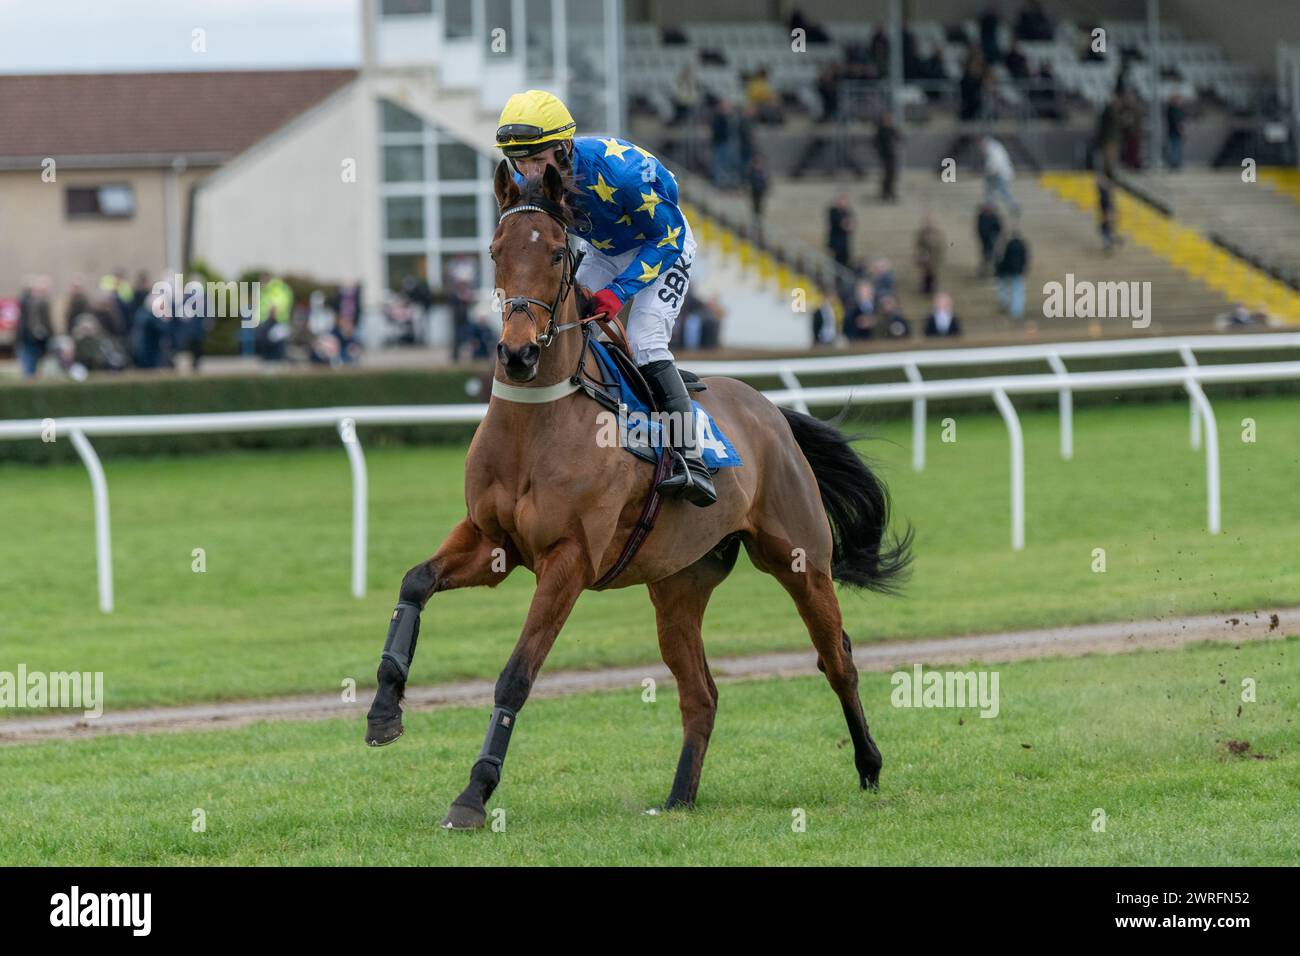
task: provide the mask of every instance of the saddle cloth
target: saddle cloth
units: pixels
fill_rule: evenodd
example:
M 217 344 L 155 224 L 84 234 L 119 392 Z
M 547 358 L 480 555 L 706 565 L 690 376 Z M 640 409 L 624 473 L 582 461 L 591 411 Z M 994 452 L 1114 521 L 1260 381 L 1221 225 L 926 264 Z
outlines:
M 662 446 L 659 436 L 661 425 L 652 418 L 649 404 L 634 388 L 620 364 L 612 356 L 610 346 L 593 338 L 590 342 L 591 350 L 597 361 L 607 392 L 615 402 L 626 407 L 626 416 L 619 415 L 619 442 L 631 453 L 645 460 L 655 461 Z M 707 411 L 697 402 L 691 401 L 695 412 L 697 439 L 705 466 L 711 470 L 741 466 L 743 462 L 736 449 Z M 687 381 L 696 380 L 691 375 Z M 687 379 L 689 372 L 682 376 Z

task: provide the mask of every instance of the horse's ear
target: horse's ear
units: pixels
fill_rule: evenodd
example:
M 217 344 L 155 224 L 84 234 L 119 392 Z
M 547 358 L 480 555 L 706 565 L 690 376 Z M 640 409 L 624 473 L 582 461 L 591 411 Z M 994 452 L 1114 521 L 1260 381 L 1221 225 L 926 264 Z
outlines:
M 563 205 L 565 189 L 562 176 L 554 166 L 547 164 L 542 179 L 543 193 L 547 199 L 558 205 Z
M 516 203 L 520 195 L 520 189 L 515 181 L 513 173 L 507 160 L 502 159 L 496 169 L 494 179 L 494 190 L 499 209 L 503 210 Z

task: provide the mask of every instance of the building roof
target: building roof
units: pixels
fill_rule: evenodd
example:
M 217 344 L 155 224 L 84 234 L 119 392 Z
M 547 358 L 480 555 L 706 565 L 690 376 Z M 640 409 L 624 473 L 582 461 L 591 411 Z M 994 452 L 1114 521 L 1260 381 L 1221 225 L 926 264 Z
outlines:
M 0 75 L 0 162 L 12 166 L 14 159 L 51 157 L 78 165 L 168 164 L 179 155 L 194 163 L 217 163 L 235 155 L 350 82 L 357 70 L 330 70 L 228 71 L 152 73 Z

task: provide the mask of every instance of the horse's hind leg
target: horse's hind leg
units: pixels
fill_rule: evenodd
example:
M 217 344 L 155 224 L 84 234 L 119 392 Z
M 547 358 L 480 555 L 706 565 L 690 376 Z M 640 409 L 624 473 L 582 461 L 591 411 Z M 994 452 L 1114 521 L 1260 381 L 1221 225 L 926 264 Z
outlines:
M 377 676 L 378 684 L 375 697 L 367 716 L 366 743 L 372 746 L 383 746 L 396 740 L 403 732 L 401 704 L 420 629 L 420 615 L 432 595 L 439 591 L 474 586 L 494 586 L 505 578 L 514 565 L 513 557 L 488 538 L 466 518 L 448 536 L 433 557 L 409 570 L 402 581 L 398 603 L 390 619 L 389 629 Z
M 870 734 L 858 692 L 858 673 L 853 661 L 850 641 L 842 626 L 841 612 L 829 571 L 814 566 L 812 560 L 792 561 L 793 545 L 761 533 L 745 543 L 751 559 L 756 566 L 777 578 L 793 599 L 818 653 L 818 664 L 840 701 L 854 747 L 855 763 L 863 789 L 877 789 L 882 760 L 880 752 Z
M 721 550 L 668 578 L 650 585 L 649 592 L 656 611 L 661 656 L 671 671 L 677 684 L 683 732 L 683 743 L 673 783 L 664 808 L 693 807 L 716 714 L 718 691 L 708 667 L 702 642 L 701 623 L 711 592 L 731 570 L 738 552 L 739 542 L 731 541 Z

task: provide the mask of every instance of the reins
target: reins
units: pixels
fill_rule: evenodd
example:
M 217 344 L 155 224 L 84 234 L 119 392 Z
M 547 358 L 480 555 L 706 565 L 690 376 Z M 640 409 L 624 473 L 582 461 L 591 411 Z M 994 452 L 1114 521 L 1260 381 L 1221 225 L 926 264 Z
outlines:
M 527 389 L 493 381 L 493 394 L 511 401 L 530 403 L 546 403 L 580 389 L 606 408 L 614 405 L 607 395 L 588 381 L 585 367 L 593 325 L 598 326 L 617 348 L 627 352 L 626 330 L 616 315 L 557 324 L 557 312 L 576 287 L 576 276 L 586 251 L 574 253 L 568 241 L 568 225 L 560 207 L 545 198 L 511 207 L 501 212 L 500 219 L 520 213 L 539 212 L 549 216 L 566 230 L 566 268 L 555 298 L 551 303 L 525 296 L 513 296 L 502 299 L 503 324 L 522 311 L 537 328 L 532 306 L 538 306 L 548 313 L 546 328 L 537 334 L 538 344 L 547 348 L 560 333 L 580 327 L 584 339 L 576 369 L 570 378 L 546 389 Z M 597 590 L 605 588 L 630 564 L 643 542 L 653 529 L 662 504 L 658 486 L 671 472 L 673 457 L 665 448 L 657 457 L 652 483 L 641 512 L 617 560 L 590 588 Z M 629 363 L 627 373 L 636 375 L 645 394 L 653 395 L 633 364 Z M 517 395 L 541 391 L 545 395 Z

